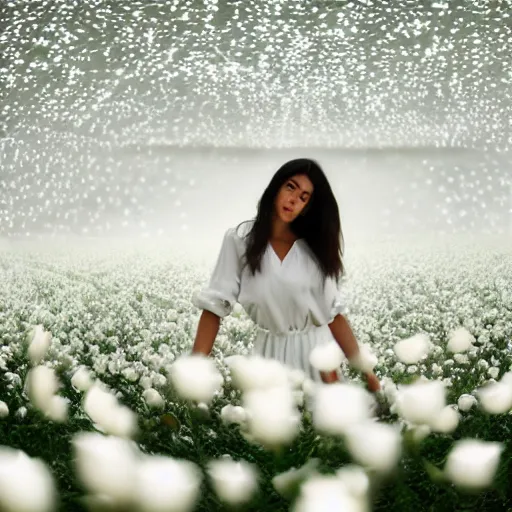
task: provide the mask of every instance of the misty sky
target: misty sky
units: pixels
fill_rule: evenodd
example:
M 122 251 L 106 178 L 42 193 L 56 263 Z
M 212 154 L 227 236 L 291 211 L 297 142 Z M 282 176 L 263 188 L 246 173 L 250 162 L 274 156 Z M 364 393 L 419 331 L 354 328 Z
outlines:
M 71 233 L 79 235 L 140 234 L 202 239 L 254 215 L 256 202 L 274 171 L 288 158 L 313 155 L 324 166 L 339 200 L 344 230 L 349 238 L 386 232 L 447 231 L 506 231 L 512 225 L 511 156 L 512 8 L 506 2 L 332 1 L 108 1 L 0 1 L 0 235 L 17 236 L 40 233 Z

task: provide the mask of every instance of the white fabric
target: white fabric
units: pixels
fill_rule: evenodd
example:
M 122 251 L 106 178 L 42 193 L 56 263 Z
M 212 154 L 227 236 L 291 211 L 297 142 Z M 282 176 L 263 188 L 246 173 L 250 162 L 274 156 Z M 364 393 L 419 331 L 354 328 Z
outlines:
M 208 286 L 193 296 L 193 304 L 200 309 L 206 309 L 221 317 L 229 315 L 237 301 L 258 326 L 253 352 L 268 358 L 276 359 L 290 367 L 303 370 L 307 376 L 315 380 L 320 380 L 320 374 L 309 364 L 309 353 L 318 344 L 332 341 L 333 337 L 328 325 L 343 309 L 335 279 L 327 278 L 323 288 L 323 279 L 314 255 L 305 241 L 301 238 L 296 241 L 282 263 L 269 242 L 261 263 L 261 271 L 252 276 L 248 266 L 243 267 L 245 250 L 244 236 L 252 225 L 252 221 L 241 225 L 238 230 L 231 228 L 226 231 L 220 252 Z

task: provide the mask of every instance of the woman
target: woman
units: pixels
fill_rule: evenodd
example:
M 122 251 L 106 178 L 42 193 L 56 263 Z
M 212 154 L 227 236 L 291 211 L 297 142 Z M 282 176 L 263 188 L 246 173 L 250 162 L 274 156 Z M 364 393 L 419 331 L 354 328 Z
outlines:
M 338 206 L 329 183 L 323 171 L 315 161 L 307 159 L 296 159 L 284 164 L 273 177 L 259 201 L 256 218 L 229 229 L 225 233 L 220 253 L 208 286 L 193 297 L 193 304 L 203 311 L 198 326 L 193 352 L 210 355 L 222 319 L 230 313 L 238 301 L 258 327 L 253 353 L 278 360 L 289 367 L 303 370 L 307 376 L 317 381 L 334 382 L 338 380 L 338 372 L 320 373 L 311 366 L 309 356 L 315 346 L 335 339 L 352 365 L 361 368 L 358 345 L 347 319 L 341 314 L 342 306 L 338 298 L 338 280 L 344 273 L 341 230 Z M 368 387 L 372 392 L 380 389 L 379 381 L 372 371 L 365 371 Z

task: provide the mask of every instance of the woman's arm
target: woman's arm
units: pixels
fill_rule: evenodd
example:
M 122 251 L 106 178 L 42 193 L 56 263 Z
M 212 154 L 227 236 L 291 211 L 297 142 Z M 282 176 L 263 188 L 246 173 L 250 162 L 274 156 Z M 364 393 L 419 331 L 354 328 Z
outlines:
M 241 274 L 242 267 L 241 260 L 242 248 L 243 243 L 236 233 L 235 228 L 231 228 L 226 231 L 218 257 L 208 285 L 200 291 L 194 294 L 192 301 L 193 305 L 203 311 L 198 324 L 196 336 L 192 352 L 209 355 L 211 351 L 219 330 L 221 319 L 229 315 L 237 301 L 240 290 Z
M 342 314 L 338 314 L 329 325 L 332 334 L 335 339 L 349 361 L 353 361 L 357 359 L 360 354 L 359 347 L 348 320 Z M 371 391 L 378 391 L 380 388 L 380 384 L 373 371 L 366 371 L 365 374 L 367 380 L 368 386 Z
M 209 355 L 211 351 L 220 327 L 220 317 L 207 310 L 203 310 L 198 325 L 195 341 L 193 346 L 192 353 L 201 353 L 207 355 Z
M 342 314 L 338 314 L 329 325 L 329 327 L 333 336 L 349 361 L 354 358 L 359 354 L 359 346 L 347 319 Z

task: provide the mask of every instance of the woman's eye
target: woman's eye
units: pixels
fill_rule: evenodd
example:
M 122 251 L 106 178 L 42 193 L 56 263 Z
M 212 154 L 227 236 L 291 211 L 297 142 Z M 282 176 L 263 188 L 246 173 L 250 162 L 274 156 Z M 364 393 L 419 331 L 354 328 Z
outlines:
M 287 186 L 288 188 L 293 189 L 293 187 L 294 189 L 293 184 L 289 183 Z

